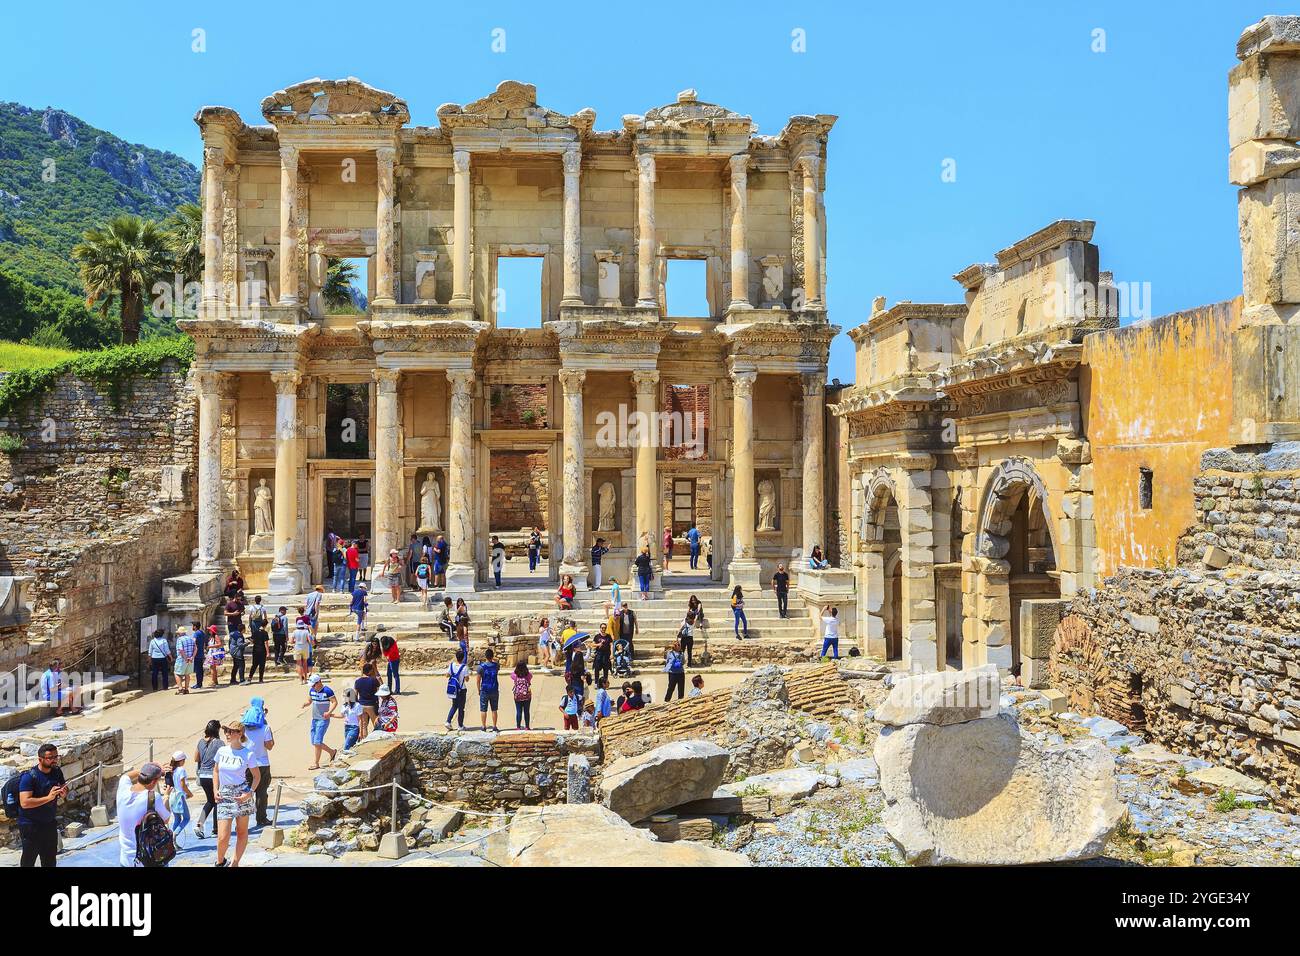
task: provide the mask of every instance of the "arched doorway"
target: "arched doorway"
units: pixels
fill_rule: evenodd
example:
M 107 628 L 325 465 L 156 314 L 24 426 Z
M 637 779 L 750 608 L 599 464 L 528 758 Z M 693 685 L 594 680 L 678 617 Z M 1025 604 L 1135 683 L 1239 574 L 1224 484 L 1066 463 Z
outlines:
M 868 643 L 876 642 L 876 652 L 881 653 L 889 660 L 901 660 L 903 625 L 901 527 L 893 480 L 881 469 L 868 479 L 864 479 L 864 512 L 860 535 L 864 553 Z

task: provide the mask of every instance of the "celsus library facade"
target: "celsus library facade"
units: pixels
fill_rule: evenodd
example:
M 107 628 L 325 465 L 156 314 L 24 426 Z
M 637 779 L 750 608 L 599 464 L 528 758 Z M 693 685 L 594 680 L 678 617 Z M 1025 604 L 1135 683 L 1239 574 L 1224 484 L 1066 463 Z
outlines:
M 239 565 L 252 587 L 296 594 L 324 578 L 324 535 L 367 536 L 376 556 L 404 546 L 412 535 L 445 535 L 451 547 L 448 587 L 468 590 L 489 578 L 489 536 L 512 540 L 536 526 L 546 536 L 548 577 L 570 574 L 585 587 L 594 538 L 606 539 L 605 579 L 627 580 L 628 564 L 645 544 L 659 564 L 665 527 L 679 540 L 695 524 L 712 550 L 704 575 L 753 587 L 825 541 L 825 374 L 831 338 L 825 299 L 825 163 L 834 115 L 794 116 L 774 135 L 760 135 L 749 117 L 700 100 L 692 90 L 602 132 L 591 109 L 567 115 L 539 106 L 534 86 L 508 81 L 477 102 L 439 107 L 437 127 L 412 126 L 406 101 L 355 79 L 301 82 L 262 100 L 263 125 L 247 125 L 233 109 L 206 106 L 195 116 L 204 140 L 203 203 L 205 270 L 199 314 L 178 324 L 195 339 L 199 414 L 197 573 Z M 498 272 L 517 257 L 540 261 L 540 308 L 530 328 L 502 328 Z M 678 259 L 702 267 L 704 315 L 671 316 L 664 288 Z M 331 308 L 329 269 L 340 260 L 361 264 L 368 292 L 363 307 Z

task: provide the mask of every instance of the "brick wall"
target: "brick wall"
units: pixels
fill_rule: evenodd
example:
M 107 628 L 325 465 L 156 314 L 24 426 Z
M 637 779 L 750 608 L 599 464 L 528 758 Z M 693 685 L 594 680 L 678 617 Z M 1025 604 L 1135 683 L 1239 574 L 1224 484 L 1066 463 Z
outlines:
M 1228 450 L 1213 450 L 1202 455 L 1201 470 L 1193 481 L 1197 522 L 1179 539 L 1178 560 L 1181 565 L 1198 562 L 1211 545 L 1225 551 L 1231 564 L 1257 569 L 1287 570 L 1300 563 L 1300 451 L 1275 451 L 1248 455 Z
M 495 384 L 491 390 L 491 428 L 548 428 L 548 392 L 546 384 Z
M 432 800 L 464 803 L 475 809 L 513 807 L 566 801 L 567 792 L 567 762 L 570 754 L 586 754 L 596 763 L 601 752 L 600 740 L 592 734 L 527 732 L 501 735 L 431 733 L 404 739 L 411 769 L 419 781 L 419 791 Z
M 491 456 L 491 482 L 490 527 L 492 531 L 514 531 L 535 526 L 546 528 L 550 502 L 549 457 L 548 452 L 492 451 Z

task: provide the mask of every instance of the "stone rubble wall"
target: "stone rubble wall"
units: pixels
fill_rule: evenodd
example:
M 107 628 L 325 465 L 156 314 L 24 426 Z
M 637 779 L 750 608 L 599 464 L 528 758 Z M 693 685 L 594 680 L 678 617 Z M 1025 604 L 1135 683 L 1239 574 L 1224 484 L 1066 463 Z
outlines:
M 514 531 L 524 528 L 547 527 L 550 502 L 549 454 L 545 452 L 493 451 L 491 455 L 491 499 L 490 504 L 491 526 L 493 532 Z M 513 548 L 514 556 L 526 555 L 526 542 Z
M 29 623 L 0 635 L 0 669 L 24 662 L 30 668 L 43 668 L 51 657 L 60 656 L 66 665 L 83 658 L 91 665 L 96 645 L 102 672 L 135 673 L 138 649 L 138 619 L 155 612 L 164 578 L 190 568 L 196 534 L 192 484 L 197 468 L 195 398 L 187 378 L 174 366 L 166 366 L 157 376 L 133 378 L 110 387 L 67 376 L 0 426 L 25 440 L 21 451 L 0 457 L 0 574 L 29 577 L 26 594 L 33 607 Z
M 12 775 L 29 769 L 36 764 L 36 751 L 43 743 L 53 743 L 59 747 L 61 767 L 66 780 L 71 782 L 67 800 L 59 803 L 58 819 L 61 825 L 74 821 L 88 824 L 91 809 L 95 804 L 99 793 L 96 774 L 90 774 L 78 780 L 73 779 L 103 763 L 104 767 L 102 793 L 104 802 L 112 809 L 117 784 L 123 768 L 123 733 L 120 728 L 84 732 L 44 731 L 38 735 L 24 731 L 0 732 L 0 786 Z M 16 847 L 20 844 L 16 821 L 0 815 L 0 846 Z
M 1229 564 L 1260 570 L 1286 570 L 1300 565 L 1300 446 L 1280 445 L 1259 455 L 1217 448 L 1202 455 L 1201 470 L 1193 482 L 1197 522 L 1180 538 L 1178 550 L 1179 565 L 1190 565 L 1205 560 L 1207 550 L 1213 547 L 1224 552 Z
M 1172 750 L 1212 761 L 1266 782 L 1273 802 L 1292 812 L 1300 811 L 1300 573 L 1140 569 L 1124 567 L 1101 588 L 1078 593 L 1057 630 L 1050 661 L 1050 683 L 1067 694 L 1069 710 L 1084 714 L 1099 714 L 1123 723 Z

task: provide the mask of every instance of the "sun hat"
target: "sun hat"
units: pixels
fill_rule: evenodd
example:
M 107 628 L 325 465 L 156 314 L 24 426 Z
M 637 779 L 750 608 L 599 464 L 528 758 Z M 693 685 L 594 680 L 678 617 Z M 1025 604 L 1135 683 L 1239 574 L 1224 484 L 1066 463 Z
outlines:
M 392 696 L 392 692 L 390 688 L 386 683 L 377 689 L 376 694 L 379 697 L 385 697 Z
M 314 685 L 318 683 L 323 683 L 323 677 L 318 673 L 314 673 L 309 676 L 308 681 L 309 685 Z
M 180 749 L 172 754 L 172 760 L 178 762 L 182 762 L 186 760 L 187 756 L 185 752 Z
M 158 779 L 163 775 L 163 770 L 159 764 L 153 762 L 149 762 L 142 765 L 138 773 L 138 779 L 140 782 L 149 783 Z

